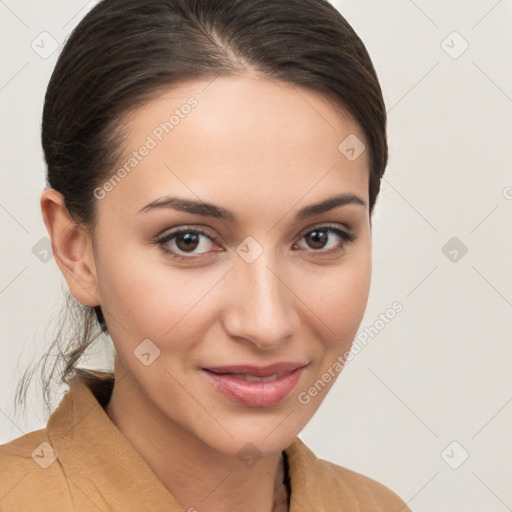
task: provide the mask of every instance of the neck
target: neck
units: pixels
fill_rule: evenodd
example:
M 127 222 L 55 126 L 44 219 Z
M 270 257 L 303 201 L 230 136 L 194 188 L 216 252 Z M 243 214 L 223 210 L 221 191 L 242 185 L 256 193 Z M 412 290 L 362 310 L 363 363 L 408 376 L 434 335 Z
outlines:
M 110 401 L 105 408 L 106 413 L 184 510 L 206 509 L 210 512 L 231 512 L 238 509 L 247 512 L 287 512 L 289 506 L 286 455 L 279 453 L 261 457 L 250 467 L 244 466 L 238 456 L 222 453 L 207 445 L 164 415 L 147 400 L 138 386 L 128 373 L 116 380 Z

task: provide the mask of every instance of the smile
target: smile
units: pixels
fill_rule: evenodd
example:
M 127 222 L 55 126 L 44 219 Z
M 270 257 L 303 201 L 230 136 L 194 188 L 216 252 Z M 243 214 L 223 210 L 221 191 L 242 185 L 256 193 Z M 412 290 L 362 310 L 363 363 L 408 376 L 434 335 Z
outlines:
M 251 382 L 272 382 L 286 374 L 282 373 L 277 373 L 273 375 L 265 377 L 261 377 L 245 374 L 231 374 L 227 373 L 229 374 L 222 374 L 225 375 L 229 375 L 234 378 L 243 380 Z
M 215 390 L 232 401 L 248 407 L 269 407 L 277 404 L 286 398 L 293 390 L 297 385 L 302 374 L 306 366 L 297 367 L 290 371 L 279 372 L 263 376 L 258 376 L 246 373 L 230 373 L 228 372 L 218 373 L 208 369 L 202 369 L 203 373 Z

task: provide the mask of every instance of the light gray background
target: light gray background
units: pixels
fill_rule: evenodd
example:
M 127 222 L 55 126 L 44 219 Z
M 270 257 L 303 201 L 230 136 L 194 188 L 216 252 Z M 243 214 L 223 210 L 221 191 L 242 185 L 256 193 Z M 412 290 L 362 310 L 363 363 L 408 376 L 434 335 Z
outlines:
M 389 114 L 390 161 L 373 221 L 373 273 L 370 300 L 359 332 L 374 326 L 377 330 L 345 370 L 315 416 L 300 436 L 318 456 L 370 476 L 393 488 L 415 512 L 496 511 L 512 510 L 511 462 L 512 390 L 512 166 L 512 72 L 512 1 L 345 0 L 333 2 L 364 40 L 379 75 Z M 46 86 L 60 50 L 43 59 L 30 45 L 49 52 L 53 37 L 59 46 L 94 2 L 79 0 L 0 0 L 0 67 L 1 149 L 0 223 L 2 230 L 2 257 L 0 269 L 0 307 L 2 322 L 0 373 L 0 444 L 46 424 L 36 386 L 31 389 L 29 417 L 15 418 L 13 410 L 14 389 L 23 369 L 49 346 L 55 323 L 47 330 L 50 317 L 60 311 L 65 283 L 53 258 L 44 264 L 32 249 L 47 234 L 39 211 L 39 198 L 45 180 L 40 137 L 40 119 Z M 376 321 L 398 300 L 404 307 L 384 328 Z M 90 366 L 108 364 L 109 353 L 90 359 Z M 458 245 L 442 250 L 454 236 Z M 460 248 L 463 243 L 469 251 L 463 255 Z

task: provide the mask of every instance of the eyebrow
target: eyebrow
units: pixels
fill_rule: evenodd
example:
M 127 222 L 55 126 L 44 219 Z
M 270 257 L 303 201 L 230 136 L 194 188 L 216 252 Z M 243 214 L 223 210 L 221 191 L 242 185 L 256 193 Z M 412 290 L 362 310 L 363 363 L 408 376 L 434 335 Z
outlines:
M 226 208 L 209 203 L 176 197 L 167 196 L 156 200 L 148 204 L 138 211 L 140 213 L 147 212 L 155 209 L 164 208 L 172 208 L 176 210 L 198 215 L 211 217 L 234 223 L 237 222 L 237 217 L 234 212 Z M 295 216 L 295 221 L 301 221 L 312 216 L 327 212 L 335 208 L 351 204 L 355 204 L 366 208 L 366 202 L 359 196 L 352 193 L 343 193 L 305 207 L 298 211 Z

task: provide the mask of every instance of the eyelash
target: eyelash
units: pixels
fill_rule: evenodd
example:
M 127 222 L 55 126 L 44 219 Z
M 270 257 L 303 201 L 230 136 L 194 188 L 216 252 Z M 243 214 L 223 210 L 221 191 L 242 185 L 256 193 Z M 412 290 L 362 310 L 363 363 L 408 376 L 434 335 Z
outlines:
M 176 253 L 168 248 L 167 243 L 181 234 L 191 234 L 203 235 L 215 243 L 217 243 L 216 238 L 200 228 L 188 228 L 184 227 L 176 230 L 167 234 L 160 238 L 156 239 L 154 243 L 162 249 L 166 254 L 179 261 L 191 261 L 202 258 L 205 253 L 198 256 L 184 256 Z M 342 241 L 340 246 L 324 251 L 320 250 L 311 249 L 312 252 L 317 253 L 320 257 L 333 255 L 343 250 L 347 244 L 352 243 L 357 237 L 353 234 L 342 230 L 337 227 L 329 225 L 323 225 L 309 230 L 302 235 L 299 240 L 316 231 L 320 231 L 339 236 Z

